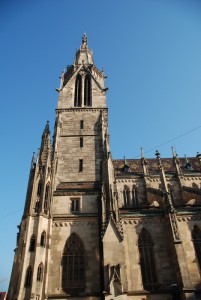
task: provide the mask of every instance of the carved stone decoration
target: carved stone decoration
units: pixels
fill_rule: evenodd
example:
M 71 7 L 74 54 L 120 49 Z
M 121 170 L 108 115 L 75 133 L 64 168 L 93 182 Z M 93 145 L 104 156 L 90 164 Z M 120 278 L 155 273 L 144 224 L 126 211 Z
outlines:
M 120 269 L 120 265 L 118 264 L 119 265 L 114 265 L 109 267 L 109 285 L 108 290 L 109 288 L 109 293 L 116 297 L 122 294 L 123 292 L 122 284 L 121 282 Z

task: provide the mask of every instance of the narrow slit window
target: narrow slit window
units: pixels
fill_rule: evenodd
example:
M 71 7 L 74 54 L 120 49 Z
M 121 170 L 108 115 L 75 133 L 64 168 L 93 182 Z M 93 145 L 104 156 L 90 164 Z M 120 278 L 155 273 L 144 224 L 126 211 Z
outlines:
M 80 122 L 80 129 L 83 129 L 84 127 L 84 121 L 82 119 Z
M 33 234 L 30 240 L 30 244 L 29 251 L 31 252 L 35 251 L 35 237 Z
M 80 159 L 79 162 L 79 172 L 82 172 L 83 170 L 83 159 Z
M 83 145 L 83 137 L 81 137 L 80 140 L 80 146 L 82 149 Z

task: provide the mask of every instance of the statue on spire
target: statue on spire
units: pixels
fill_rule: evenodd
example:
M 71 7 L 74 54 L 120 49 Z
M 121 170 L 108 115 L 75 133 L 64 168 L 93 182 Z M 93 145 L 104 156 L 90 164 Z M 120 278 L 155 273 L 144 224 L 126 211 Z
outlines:
M 88 48 L 87 41 L 87 36 L 85 32 L 82 38 L 82 42 L 81 49 L 87 49 Z

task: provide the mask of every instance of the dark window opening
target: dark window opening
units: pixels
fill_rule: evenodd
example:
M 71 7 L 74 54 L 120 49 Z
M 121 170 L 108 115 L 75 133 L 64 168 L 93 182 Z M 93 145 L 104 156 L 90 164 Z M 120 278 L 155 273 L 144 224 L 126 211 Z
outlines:
M 29 266 L 26 273 L 25 283 L 25 287 L 30 287 L 31 285 L 32 274 L 32 270 L 31 266 Z
M 91 106 L 91 79 L 89 75 L 86 75 L 84 85 L 84 105 L 87 106 Z
M 41 262 L 38 267 L 37 274 L 37 281 L 41 282 L 43 278 L 43 263 Z
M 80 199 L 71 199 L 71 212 L 79 212 L 80 208 Z
M 201 270 L 201 230 L 195 225 L 192 232 L 192 236 L 194 247 L 196 254 L 197 260 L 200 268 Z
M 84 121 L 82 119 L 80 122 L 80 129 L 83 129 L 84 127 Z
M 130 191 L 128 187 L 126 186 L 124 186 L 123 194 L 124 202 L 124 206 L 126 207 L 130 205 Z
M 132 202 L 134 207 L 138 208 L 139 206 L 138 197 L 138 193 L 136 187 L 133 187 L 132 194 Z
M 83 159 L 80 159 L 79 162 L 79 172 L 82 172 L 83 170 Z
M 45 230 L 43 233 L 42 231 L 40 242 L 40 246 L 45 247 L 46 241 L 46 235 Z
M 65 246 L 62 258 L 62 268 L 63 266 L 62 273 L 62 287 L 64 291 L 68 292 L 74 294 L 72 293 L 84 292 L 85 284 L 85 262 L 84 247 L 82 242 L 80 238 L 74 233 L 72 233 L 70 237 L 68 239 Z
M 80 141 L 80 147 L 83 147 L 83 138 L 81 136 Z
M 29 250 L 31 252 L 35 251 L 35 237 L 33 234 L 30 241 L 30 245 Z
M 81 107 L 82 99 L 82 79 L 81 75 L 78 75 L 76 79 L 75 86 L 75 90 L 74 105 L 76 107 Z
M 40 181 L 39 180 L 37 192 L 37 196 L 40 197 L 42 190 L 42 182 Z
M 145 289 L 150 290 L 152 290 L 157 287 L 156 280 L 155 262 L 154 255 L 154 247 L 151 236 L 150 235 L 146 229 L 142 229 L 138 241 L 138 245 L 140 257 L 140 263 L 142 275 L 142 279 L 143 283 Z

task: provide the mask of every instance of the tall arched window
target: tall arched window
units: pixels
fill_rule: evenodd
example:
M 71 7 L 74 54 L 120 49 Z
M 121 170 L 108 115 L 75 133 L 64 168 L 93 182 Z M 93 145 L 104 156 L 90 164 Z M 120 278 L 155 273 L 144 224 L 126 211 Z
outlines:
M 74 104 L 75 107 L 81 107 L 82 99 L 82 79 L 81 75 L 77 75 L 76 81 L 75 84 L 75 89 Z
M 138 194 L 136 186 L 133 186 L 132 193 L 132 202 L 133 206 L 137 208 L 139 205 L 138 198 Z
M 35 249 L 35 235 L 33 234 L 30 240 L 30 244 L 29 251 L 33 252 Z
M 42 184 L 41 179 L 38 183 L 37 196 L 40 197 L 42 190 Z
M 32 273 L 32 269 L 30 265 L 27 269 L 25 281 L 25 287 L 30 287 L 31 285 Z
M 156 288 L 156 277 L 155 264 L 154 255 L 153 242 L 151 237 L 149 233 L 146 229 L 142 229 L 141 233 L 140 233 L 138 241 L 138 245 L 140 257 L 140 261 L 142 277 L 143 284 L 145 289 L 149 290 L 149 289 L 153 290 L 155 286 Z
M 47 213 L 48 209 L 48 203 L 49 195 L 50 187 L 49 182 L 46 186 L 45 192 L 44 207 L 44 212 Z
M 86 75 L 84 85 L 84 105 L 87 106 L 91 106 L 92 102 L 91 104 L 91 79 L 89 75 Z
M 198 263 L 201 270 L 201 231 L 198 227 L 198 226 L 195 225 L 192 232 L 192 237 L 195 250 L 197 258 Z
M 41 235 L 40 244 L 40 246 L 45 247 L 46 241 L 46 233 L 44 230 Z
M 63 250 L 62 264 L 63 268 L 62 277 L 62 286 L 63 290 L 71 293 L 80 291 L 84 291 L 85 285 L 85 264 L 84 247 L 82 242 L 80 238 L 74 233 L 72 233 L 70 237 L 68 239 L 65 245 L 64 252 Z
M 37 272 L 37 281 L 42 282 L 43 278 L 43 263 L 41 262 L 38 267 Z
M 128 187 L 126 186 L 124 186 L 123 195 L 124 202 L 124 206 L 129 206 L 130 204 L 130 191 Z

